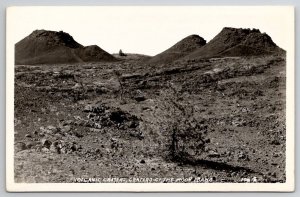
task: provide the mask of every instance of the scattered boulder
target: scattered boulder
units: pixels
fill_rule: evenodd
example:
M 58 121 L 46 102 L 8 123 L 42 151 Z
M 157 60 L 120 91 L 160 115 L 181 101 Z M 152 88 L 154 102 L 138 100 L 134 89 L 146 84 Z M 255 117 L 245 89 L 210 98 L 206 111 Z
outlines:
M 220 154 L 217 152 L 213 150 L 210 150 L 208 153 L 208 157 L 217 158 L 215 157 L 220 157 Z
M 269 143 L 272 145 L 280 145 L 281 144 L 279 140 L 278 139 L 274 139 Z
M 31 141 L 25 143 L 27 149 L 30 149 L 36 145 L 37 144 Z
M 140 102 L 146 100 L 145 95 L 141 90 L 136 90 L 135 92 L 134 90 L 134 94 L 133 97 L 136 101 Z
M 60 126 L 60 129 L 62 133 L 66 133 L 71 131 L 71 126 L 70 125 L 66 125 L 64 126 Z
M 41 142 L 43 147 L 47 147 L 45 148 L 49 149 L 52 143 L 50 140 L 46 139 L 42 139 Z
M 128 115 L 124 112 L 120 110 L 115 111 L 111 112 L 109 116 L 110 120 L 118 124 L 118 123 L 122 123 L 128 120 L 127 116 L 125 115 Z
M 41 152 L 47 153 L 51 152 L 50 151 L 48 148 L 44 147 L 41 149 Z
M 56 153 L 60 153 L 61 146 L 60 148 L 59 145 L 58 141 L 54 141 L 56 142 L 52 143 L 49 149 L 51 152 Z
M 16 142 L 14 146 L 15 152 L 19 152 L 27 149 L 27 147 L 25 143 L 21 142 L 17 142 L 17 144 Z
M 140 162 L 141 164 L 145 164 L 146 163 L 145 160 L 142 159 Z
M 29 134 L 26 134 L 25 137 L 27 138 L 31 138 L 33 137 Z
M 250 161 L 249 156 L 244 152 L 242 151 L 238 153 L 238 160 Z
M 46 134 L 54 134 L 58 132 L 58 128 L 55 127 L 51 125 L 50 125 L 46 127 L 41 126 L 43 127 L 40 127 L 40 134 L 43 134 L 41 135 Z

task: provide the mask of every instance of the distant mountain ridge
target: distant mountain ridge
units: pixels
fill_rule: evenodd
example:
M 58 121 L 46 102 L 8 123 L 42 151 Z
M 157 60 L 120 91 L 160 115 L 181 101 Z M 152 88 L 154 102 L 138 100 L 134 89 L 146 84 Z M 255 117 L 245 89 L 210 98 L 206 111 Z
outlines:
M 203 38 L 198 35 L 193 34 L 193 35 L 188 36 L 177 43 L 168 49 L 161 53 L 151 58 L 147 63 L 153 64 L 158 63 L 170 63 L 179 59 L 187 55 L 206 44 L 206 42 Z
M 46 64 L 69 63 L 83 62 L 102 61 L 116 61 L 116 58 L 111 55 L 96 45 L 87 46 L 85 47 L 74 40 L 72 36 L 65 32 L 61 31 L 57 32 L 56 31 L 38 30 L 34 30 L 31 34 L 20 41 L 15 45 L 15 64 Z
M 222 29 L 223 30 L 204 46 L 196 50 L 185 57 L 185 59 L 189 59 L 206 58 L 215 57 L 238 56 L 256 56 L 263 55 L 278 54 L 286 52 L 277 46 L 273 41 L 270 36 L 265 33 L 261 33 L 258 29 L 250 29 L 236 28 L 226 27 Z
M 252 29 L 224 27 L 220 33 L 215 36 L 212 40 L 207 43 L 203 38 L 195 34 L 188 36 L 178 42 L 168 49 L 159 54 L 152 57 L 143 58 L 139 58 L 141 63 L 152 64 L 166 64 L 182 60 L 199 59 L 206 58 L 219 57 L 256 56 L 278 54 L 285 54 L 286 52 L 275 44 L 270 36 L 265 33 L 261 33 L 259 29 Z M 88 62 L 104 62 L 117 61 L 121 59 L 108 53 L 96 45 L 84 46 L 75 41 L 72 36 L 65 32 L 59 31 L 36 30 L 15 45 L 15 64 L 50 64 L 65 63 Z
M 276 54 L 283 54 L 286 52 L 276 45 L 273 41 L 270 36 L 265 33 L 261 33 L 259 29 L 251 29 L 224 27 L 219 34 L 216 35 L 212 40 L 207 43 L 203 38 L 197 35 L 191 35 L 183 39 L 165 51 L 151 58 L 147 63 L 152 64 L 165 64 L 174 62 L 178 60 L 183 60 L 198 59 L 215 57 L 244 56 L 256 56 Z

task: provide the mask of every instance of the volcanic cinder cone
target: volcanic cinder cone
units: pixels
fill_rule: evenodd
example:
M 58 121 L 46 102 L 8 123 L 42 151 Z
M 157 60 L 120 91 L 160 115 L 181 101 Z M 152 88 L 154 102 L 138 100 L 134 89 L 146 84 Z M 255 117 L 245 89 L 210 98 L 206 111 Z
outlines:
M 15 45 L 15 64 L 47 64 L 68 63 L 85 62 L 112 61 L 116 60 L 114 57 L 96 45 L 90 46 L 85 47 L 75 41 L 72 36 L 67 33 L 61 31 L 57 32 L 55 31 L 39 30 L 35 30 L 31 34 L 20 41 Z
M 151 58 L 148 62 L 148 63 L 153 64 L 162 64 L 174 62 L 174 61 L 179 59 L 187 55 L 200 48 L 206 44 L 206 41 L 201 37 L 197 35 L 191 35 L 183 39 L 174 45 L 170 48 L 159 54 Z
M 225 27 L 222 31 L 209 42 L 204 46 L 196 50 L 190 54 L 185 57 L 185 59 L 192 59 L 205 58 L 216 57 L 239 56 L 256 56 L 261 55 L 280 54 L 284 53 L 284 50 L 278 47 L 272 40 L 270 36 L 265 33 L 261 33 L 258 29 L 251 29 L 233 28 Z

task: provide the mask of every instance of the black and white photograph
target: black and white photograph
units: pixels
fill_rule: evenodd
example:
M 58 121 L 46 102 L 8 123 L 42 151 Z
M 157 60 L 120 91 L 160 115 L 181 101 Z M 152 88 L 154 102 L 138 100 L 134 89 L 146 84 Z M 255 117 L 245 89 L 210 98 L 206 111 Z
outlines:
M 290 6 L 145 6 L 38 7 L 11 7 L 7 9 L 7 131 L 7 187 L 11 191 L 294 191 L 294 9 Z

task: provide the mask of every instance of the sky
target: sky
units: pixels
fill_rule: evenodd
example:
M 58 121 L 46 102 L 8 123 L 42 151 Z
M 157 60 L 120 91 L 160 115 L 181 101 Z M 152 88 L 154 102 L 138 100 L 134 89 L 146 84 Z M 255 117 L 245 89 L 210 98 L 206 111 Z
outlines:
M 186 6 L 116 6 L 70 7 L 12 7 L 8 9 L 7 24 L 11 31 L 7 32 L 13 39 L 13 43 L 16 43 L 37 29 L 41 29 L 68 32 L 79 43 L 85 46 L 92 45 L 97 45 L 103 49 L 110 53 L 117 53 L 121 48 L 124 53 L 136 53 L 150 55 L 155 55 L 165 50 L 187 36 L 193 34 L 197 34 L 202 37 L 207 41 L 211 40 L 215 36 L 221 31 L 223 27 L 248 28 L 256 28 L 263 32 L 267 33 L 280 48 L 287 49 L 289 44 L 285 38 L 289 35 L 291 20 L 291 7 L 286 7 L 274 6 L 270 7 L 264 6 L 240 7 Z

